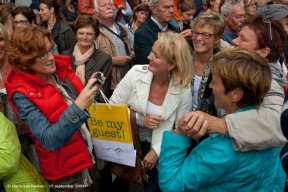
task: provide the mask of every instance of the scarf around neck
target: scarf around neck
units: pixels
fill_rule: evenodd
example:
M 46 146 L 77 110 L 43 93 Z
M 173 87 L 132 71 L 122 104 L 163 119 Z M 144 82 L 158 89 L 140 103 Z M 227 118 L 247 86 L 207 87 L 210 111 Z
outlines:
M 77 42 L 74 48 L 73 55 L 75 58 L 76 74 L 80 79 L 84 86 L 85 84 L 85 63 L 91 56 L 94 52 L 95 46 L 94 48 L 94 44 L 83 54 L 81 53 L 80 48 L 78 42 Z

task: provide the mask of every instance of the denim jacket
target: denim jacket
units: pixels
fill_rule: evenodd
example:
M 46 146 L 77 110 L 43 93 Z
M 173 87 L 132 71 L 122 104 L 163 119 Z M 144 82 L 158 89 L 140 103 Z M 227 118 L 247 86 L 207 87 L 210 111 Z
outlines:
M 30 129 L 33 135 L 40 141 L 43 148 L 53 151 L 56 150 L 71 138 L 71 137 L 85 121 L 89 116 L 89 114 L 82 110 L 73 102 L 65 111 L 60 117 L 57 123 L 51 125 L 47 118 L 44 115 L 38 108 L 37 106 L 32 103 L 29 99 L 22 94 L 17 92 L 13 95 L 13 100 L 18 112 L 19 116 Z M 53 74 L 57 82 L 62 85 L 71 98 L 75 101 L 75 97 L 70 88 L 59 79 L 57 75 Z M 75 122 L 75 116 L 77 120 Z

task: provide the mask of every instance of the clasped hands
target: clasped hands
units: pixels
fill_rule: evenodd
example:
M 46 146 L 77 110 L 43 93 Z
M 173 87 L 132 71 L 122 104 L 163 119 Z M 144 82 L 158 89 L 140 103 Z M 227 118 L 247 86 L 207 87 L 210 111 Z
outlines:
M 195 112 L 190 112 L 183 115 L 176 123 L 177 127 L 174 134 L 178 134 L 185 135 L 194 139 L 197 139 L 202 137 L 207 133 L 211 134 L 212 133 L 225 134 L 227 131 L 227 127 L 226 123 L 225 118 L 219 118 L 208 114 L 201 111 L 193 111 Z

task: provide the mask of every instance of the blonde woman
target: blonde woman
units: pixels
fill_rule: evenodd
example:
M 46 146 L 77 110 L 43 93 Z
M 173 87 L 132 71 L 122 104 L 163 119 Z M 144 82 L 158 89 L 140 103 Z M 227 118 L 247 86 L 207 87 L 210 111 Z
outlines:
M 144 182 L 144 187 L 145 191 L 160 191 L 158 183 L 158 172 L 155 166 L 157 162 L 160 152 L 160 148 L 162 140 L 162 135 L 165 130 L 173 130 L 175 121 L 179 119 L 185 112 L 191 111 L 192 102 L 190 85 L 193 70 L 191 65 L 192 59 L 190 48 L 186 40 L 179 34 L 170 32 L 158 33 L 158 39 L 154 44 L 148 58 L 151 64 L 147 65 L 137 65 L 132 68 L 121 81 L 110 99 L 110 103 L 127 103 L 129 107 L 137 112 L 137 121 L 142 148 L 142 153 L 144 157 L 143 163 L 148 172 L 149 178 L 148 182 Z

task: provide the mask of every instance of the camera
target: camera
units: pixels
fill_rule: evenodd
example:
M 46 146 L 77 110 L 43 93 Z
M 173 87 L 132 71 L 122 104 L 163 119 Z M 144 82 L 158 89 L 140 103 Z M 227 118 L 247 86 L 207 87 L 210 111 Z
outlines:
M 95 75 L 96 81 L 93 85 L 93 87 L 96 83 L 97 84 L 101 85 L 103 82 L 100 77 L 101 77 L 101 73 L 96 73 L 96 77 Z

